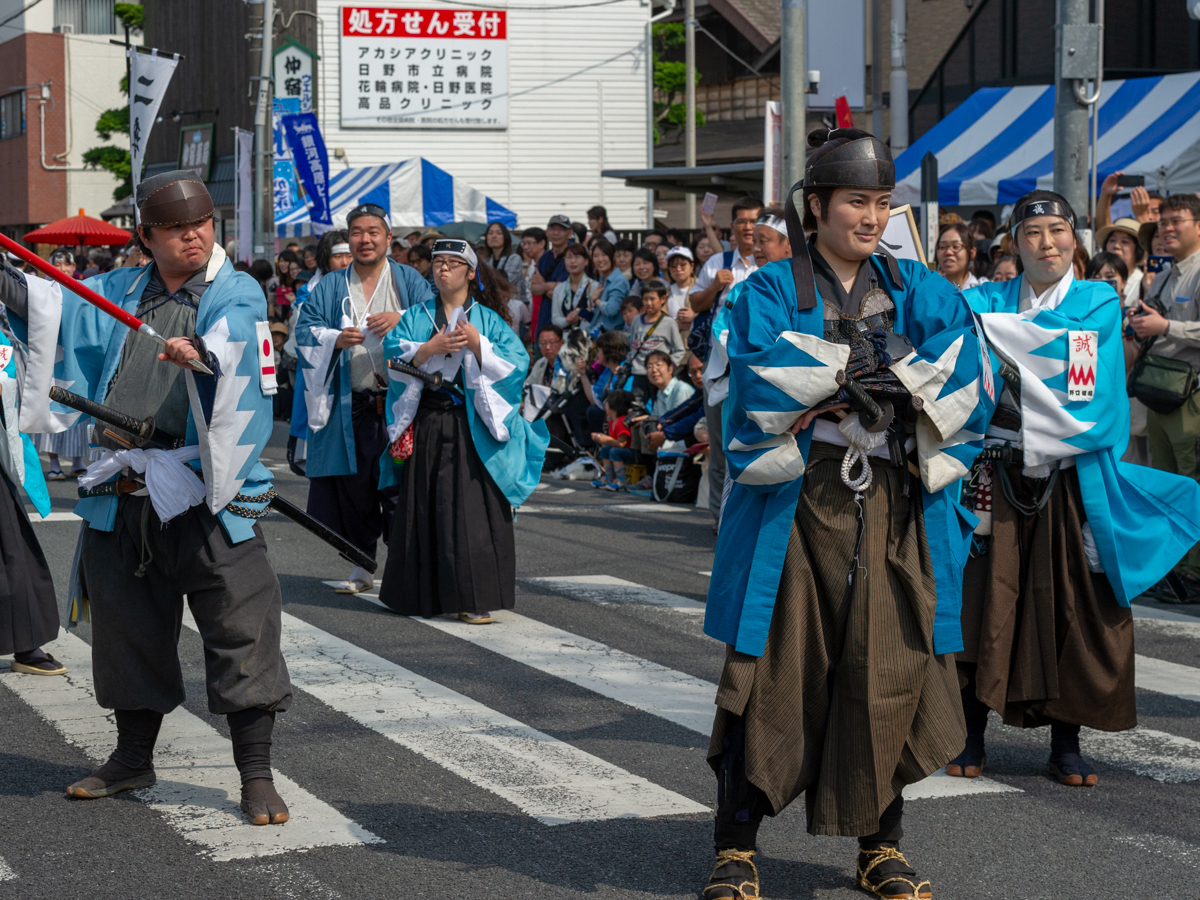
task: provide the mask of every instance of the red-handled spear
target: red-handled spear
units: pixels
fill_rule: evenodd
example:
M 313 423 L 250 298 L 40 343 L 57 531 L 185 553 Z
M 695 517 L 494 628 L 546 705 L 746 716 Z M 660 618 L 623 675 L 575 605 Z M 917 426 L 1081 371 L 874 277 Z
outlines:
M 7 250 L 102 311 L 136 332 L 165 346 L 167 341 L 149 325 L 84 285 L 73 277 L 65 274 L 35 254 L 0 233 L 0 246 Z M 195 370 L 207 375 L 213 375 L 212 371 L 199 360 L 190 360 L 189 365 Z

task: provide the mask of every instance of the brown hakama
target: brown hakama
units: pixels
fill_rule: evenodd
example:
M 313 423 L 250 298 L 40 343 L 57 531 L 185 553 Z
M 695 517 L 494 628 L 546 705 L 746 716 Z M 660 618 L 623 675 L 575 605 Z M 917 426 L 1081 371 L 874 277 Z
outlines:
M 1041 514 L 1027 515 L 1014 508 L 997 484 L 992 496 L 993 518 L 990 553 L 970 559 L 965 570 L 962 621 L 965 650 L 957 655 L 958 662 L 976 664 L 977 699 L 1000 714 L 1006 724 L 1023 728 L 1050 724 L 1050 719 L 1107 731 L 1135 728 L 1137 716 L 1134 682 L 1134 634 L 1131 610 L 1118 604 L 1107 576 L 1088 569 L 1082 529 L 1085 520 L 1076 469 L 1062 469 Z M 1025 478 L 1018 464 L 1007 469 L 1017 499 L 1040 495 L 1043 482 Z
M 918 484 L 914 478 L 905 497 L 903 472 L 882 460 L 871 460 L 875 478 L 861 502 L 865 524 L 858 564 L 854 565 L 859 509 L 839 473 L 845 449 L 814 442 L 795 515 L 764 655 L 760 659 L 729 649 L 717 696 L 718 709 L 708 757 L 714 768 L 719 764 L 731 716 L 745 716 L 746 777 L 766 794 L 776 814 L 804 791 L 810 834 L 860 836 L 876 832 L 881 814 L 906 785 L 919 781 L 946 764 L 964 746 L 965 726 L 952 655 L 935 656 L 931 645 L 936 595 Z

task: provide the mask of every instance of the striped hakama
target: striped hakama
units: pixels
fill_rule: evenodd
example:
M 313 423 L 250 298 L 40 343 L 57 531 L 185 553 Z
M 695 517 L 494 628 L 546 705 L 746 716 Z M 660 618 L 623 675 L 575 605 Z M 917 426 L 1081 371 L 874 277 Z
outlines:
M 86 459 L 89 455 L 89 450 L 87 429 L 90 419 L 82 419 L 73 426 L 63 432 L 55 433 L 40 433 L 31 436 L 36 449 L 41 453 L 53 454 L 66 459 L 82 458 Z
M 953 656 L 933 654 L 932 631 L 936 600 L 934 575 L 924 529 L 920 487 L 914 476 L 904 494 L 904 472 L 873 458 L 874 480 L 861 501 L 865 525 L 857 562 L 854 555 L 859 525 L 854 493 L 842 483 L 840 469 L 844 448 L 814 442 L 794 519 L 764 655 L 760 659 L 729 649 L 717 696 L 718 708 L 708 758 L 716 770 L 733 717 L 745 716 L 745 775 L 765 794 L 776 814 L 804 792 L 810 834 L 860 836 L 876 832 L 882 813 L 906 785 L 921 780 L 950 761 L 963 747 L 965 728 Z
M 1015 727 L 1036 727 L 1049 724 L 1051 719 L 1107 731 L 1129 730 L 1138 724 L 1134 682 L 1134 633 L 1131 609 L 1119 605 L 1106 575 L 1089 570 L 1084 546 L 1082 505 L 1077 472 L 1074 467 L 1061 470 L 1041 514 L 1027 515 L 1015 509 L 997 485 L 992 494 L 993 518 L 990 553 L 970 559 L 965 569 L 962 616 L 964 651 L 956 655 L 960 664 L 975 664 L 976 697 Z M 1007 475 L 1021 504 L 1040 494 L 1046 482 L 1023 478 L 1020 466 L 1009 466 Z

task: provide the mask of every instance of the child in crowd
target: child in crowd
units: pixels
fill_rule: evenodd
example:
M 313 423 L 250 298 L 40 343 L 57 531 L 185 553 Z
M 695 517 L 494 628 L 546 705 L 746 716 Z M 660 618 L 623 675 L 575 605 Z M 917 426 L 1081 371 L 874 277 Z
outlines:
M 682 361 L 686 348 L 676 322 L 665 310 L 669 289 L 663 281 L 655 279 L 644 283 L 642 295 L 642 313 L 634 322 L 634 329 L 631 339 L 631 368 L 634 378 L 634 390 L 640 389 L 649 397 L 653 391 L 646 375 L 646 359 L 653 350 L 663 350 L 670 357 L 673 367 Z
M 615 330 L 630 337 L 634 334 L 636 321 L 641 314 L 643 305 L 640 295 L 629 294 L 622 302 L 620 310 L 624 323 Z
M 629 391 L 615 390 L 609 394 L 605 402 L 605 411 L 607 422 L 607 433 L 596 432 L 591 435 L 593 442 L 600 447 L 597 456 L 604 470 L 600 478 L 592 482 L 593 487 L 615 491 L 625 490 L 625 464 L 634 461 L 636 455 L 630 447 L 632 435 L 624 419 L 632 407 L 633 396 Z

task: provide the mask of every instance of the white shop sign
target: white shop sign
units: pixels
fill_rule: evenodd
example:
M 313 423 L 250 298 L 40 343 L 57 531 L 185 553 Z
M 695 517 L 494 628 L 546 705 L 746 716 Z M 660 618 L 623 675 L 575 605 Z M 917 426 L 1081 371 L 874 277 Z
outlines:
M 494 10 L 418 9 L 342 6 L 340 22 L 341 125 L 345 128 L 419 128 L 486 129 L 507 128 L 508 116 L 506 12 Z

